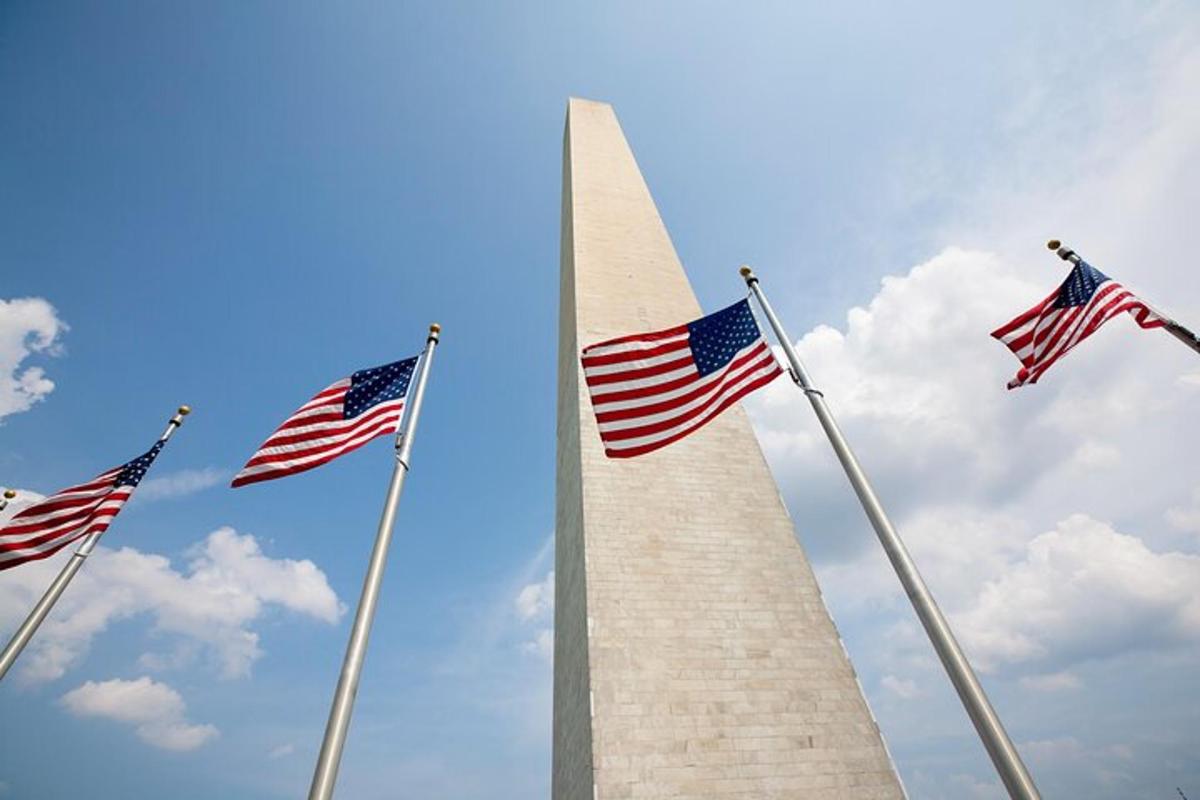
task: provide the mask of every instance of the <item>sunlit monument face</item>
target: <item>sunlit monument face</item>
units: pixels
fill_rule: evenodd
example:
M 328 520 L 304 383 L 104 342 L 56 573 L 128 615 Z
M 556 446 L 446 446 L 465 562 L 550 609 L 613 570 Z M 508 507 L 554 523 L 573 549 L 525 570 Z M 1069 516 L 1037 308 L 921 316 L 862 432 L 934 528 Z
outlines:
M 622 460 L 606 459 L 580 372 L 579 352 L 584 345 L 629 333 L 665 328 L 703 315 L 610 105 L 573 99 L 569 105 L 564 147 L 558 420 L 553 796 L 558 800 L 654 797 L 903 798 L 899 783 L 744 411 L 736 406 L 692 436 L 644 456 Z M 732 264 L 729 303 L 742 290 Z

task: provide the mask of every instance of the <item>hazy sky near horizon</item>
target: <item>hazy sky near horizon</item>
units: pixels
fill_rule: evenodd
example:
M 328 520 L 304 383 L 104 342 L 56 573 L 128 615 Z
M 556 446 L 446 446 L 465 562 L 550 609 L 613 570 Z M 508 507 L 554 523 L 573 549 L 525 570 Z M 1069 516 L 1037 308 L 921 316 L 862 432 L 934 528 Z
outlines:
M 562 124 L 568 95 L 612 102 L 703 306 L 715 310 L 743 294 L 736 266 L 753 263 L 943 605 L 1046 796 L 1123 800 L 1200 794 L 1200 478 L 1195 469 L 1200 363 L 1170 338 L 1117 319 L 1030 389 L 1003 390 L 1017 363 L 987 332 L 1047 293 L 1065 272 L 1043 241 L 1060 236 L 1105 271 L 1198 326 L 1200 298 L 1192 256 L 1200 197 L 1200 9 L 1186 2 L 953 4 L 481 3 L 8 3 L 0 16 L 0 484 L 44 495 L 145 450 L 179 402 L 196 408 L 14 672 L 0 687 L 0 797 L 295 798 L 307 789 L 391 465 L 383 441 L 305 475 L 230 492 L 227 480 L 278 421 L 319 388 L 357 369 L 416 354 L 429 321 L 445 326 L 340 778 L 340 797 L 518 800 L 549 795 L 555 380 Z M 746 404 L 893 756 L 914 800 L 1003 797 L 992 771 L 802 398 L 780 380 Z M 54 560 L 0 573 L 0 634 L 14 629 L 60 563 Z

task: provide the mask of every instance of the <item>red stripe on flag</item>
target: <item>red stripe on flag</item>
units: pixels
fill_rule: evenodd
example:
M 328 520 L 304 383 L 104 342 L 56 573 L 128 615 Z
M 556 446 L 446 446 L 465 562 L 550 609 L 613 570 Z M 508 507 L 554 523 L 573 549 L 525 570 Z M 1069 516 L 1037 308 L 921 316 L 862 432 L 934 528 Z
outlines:
M 590 356 L 583 356 L 582 361 L 585 368 L 616 364 L 636 360 L 650 358 L 676 351 L 686 350 L 690 347 L 687 338 L 658 345 L 652 348 L 642 349 L 632 349 L 621 352 Z
M 685 437 L 701 427 L 726 408 L 748 394 L 768 384 L 783 372 L 781 371 L 763 377 L 747 385 L 720 403 L 714 410 L 710 417 L 689 428 L 658 441 L 630 448 L 621 449 L 606 447 L 605 451 L 608 456 L 614 458 L 629 458 L 645 454 L 664 447 Z
M 588 386 L 600 386 L 651 377 L 668 373 L 693 365 L 693 360 L 690 353 L 680 358 L 652 366 L 632 369 L 618 372 L 595 375 L 585 373 L 585 378 Z
M 642 438 L 671 429 L 708 411 L 711 406 L 722 398 L 724 390 L 737 384 L 738 381 L 750 374 L 769 365 L 769 361 L 764 360 L 751 365 L 746 369 L 721 381 L 709 389 L 713 397 L 697 406 L 670 418 L 656 422 L 634 427 L 606 430 L 601 430 L 601 437 L 607 442 L 615 442 L 631 439 Z
M 590 345 L 584 348 L 582 352 L 585 356 L 594 351 L 603 348 L 623 343 L 641 341 L 654 341 L 687 333 L 689 329 L 687 325 L 681 325 L 661 331 L 626 335 Z

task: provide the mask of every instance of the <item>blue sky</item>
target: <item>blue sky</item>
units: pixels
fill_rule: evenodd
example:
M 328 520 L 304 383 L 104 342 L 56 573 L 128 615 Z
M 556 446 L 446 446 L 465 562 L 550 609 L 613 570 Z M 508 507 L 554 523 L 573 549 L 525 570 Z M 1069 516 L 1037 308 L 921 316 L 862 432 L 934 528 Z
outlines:
M 1200 372 L 1186 349 L 1118 320 L 1031 390 L 1002 391 L 1015 363 L 985 332 L 1045 293 L 1062 272 L 1041 242 L 1060 235 L 1103 268 L 1200 325 L 1200 297 L 1189 262 L 1200 181 L 1200 17 L 1192 5 L 1166 2 L 994 6 L 610 4 L 4 4 L 0 19 L 0 484 L 43 495 L 143 451 L 181 401 L 196 408 L 44 632 L 1 692 L 0 797 L 295 797 L 307 786 L 391 463 L 380 441 L 317 472 L 231 492 L 226 481 L 279 420 L 319 388 L 351 371 L 416 353 L 431 320 L 445 325 L 339 785 L 351 797 L 529 798 L 549 794 L 549 665 L 544 653 L 552 580 L 554 382 L 562 121 L 568 95 L 613 102 L 703 305 L 717 309 L 741 294 L 736 265 L 754 264 L 966 644 L 1047 796 L 1169 797 L 1177 785 L 1200 796 L 1197 689 L 1200 660 L 1200 482 L 1190 464 Z M 747 404 L 888 742 L 914 798 L 1000 797 L 993 776 L 807 411 L 781 382 Z M 13 629 L 55 563 L 0 574 L 0 629 Z

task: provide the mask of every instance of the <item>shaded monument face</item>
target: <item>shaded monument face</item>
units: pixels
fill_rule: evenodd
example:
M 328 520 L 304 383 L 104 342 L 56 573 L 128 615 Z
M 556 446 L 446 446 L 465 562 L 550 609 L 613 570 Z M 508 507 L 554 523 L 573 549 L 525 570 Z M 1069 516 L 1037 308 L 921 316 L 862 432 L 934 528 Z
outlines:
M 564 150 L 558 402 L 553 792 L 555 800 L 627 798 L 903 798 L 902 790 L 744 411 L 736 406 L 690 437 L 650 454 L 624 461 L 605 458 L 578 362 L 581 346 L 621 335 L 678 325 L 703 315 L 610 105 L 573 99 L 569 104 Z M 731 270 L 731 299 L 741 288 Z

